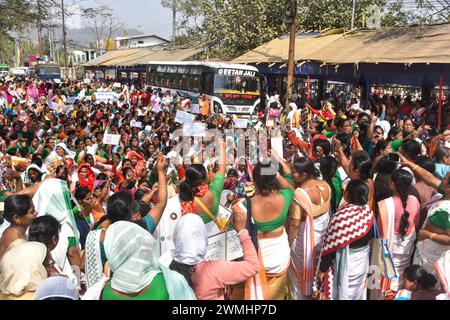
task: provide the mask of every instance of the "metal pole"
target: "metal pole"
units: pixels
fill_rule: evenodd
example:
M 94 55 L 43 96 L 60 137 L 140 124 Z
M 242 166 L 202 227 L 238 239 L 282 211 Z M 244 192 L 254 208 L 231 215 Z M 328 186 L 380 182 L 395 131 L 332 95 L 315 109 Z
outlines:
M 293 9 L 293 13 L 292 20 L 290 26 L 289 50 L 288 60 L 288 64 L 287 87 L 287 96 L 286 107 L 289 100 L 292 95 L 292 89 L 294 81 L 295 57 L 295 51 L 296 29 L 296 19 L 297 9 L 295 1 L 292 1 Z
M 67 53 L 67 41 L 65 23 L 65 17 L 64 4 L 64 0 L 61 0 L 62 16 L 62 22 L 63 38 L 64 56 L 64 77 L 68 76 L 67 75 L 68 62 L 67 59 L 68 58 Z
M 176 33 L 176 0 L 172 0 L 172 42 L 175 43 Z
M 353 0 L 352 15 L 351 26 L 351 30 L 355 29 L 354 28 L 355 13 L 356 1 L 357 0 Z

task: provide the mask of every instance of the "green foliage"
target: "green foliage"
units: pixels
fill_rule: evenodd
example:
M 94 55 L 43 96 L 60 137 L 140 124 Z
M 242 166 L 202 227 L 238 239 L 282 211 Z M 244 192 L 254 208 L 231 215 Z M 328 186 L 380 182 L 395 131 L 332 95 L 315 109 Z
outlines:
M 14 51 L 14 38 L 12 35 L 13 32 L 18 32 L 22 31 L 31 24 L 36 22 L 39 16 L 37 10 L 36 2 L 28 0 L 0 0 L 0 55 L 7 63 L 11 64 Z
M 202 7 L 204 19 L 201 30 L 204 39 L 209 43 L 213 43 L 212 55 L 225 59 L 230 59 L 246 52 L 274 38 L 287 32 L 287 25 L 283 23 L 283 19 L 285 2 L 278 0 L 249 0 L 245 1 L 237 0 L 202 0 Z

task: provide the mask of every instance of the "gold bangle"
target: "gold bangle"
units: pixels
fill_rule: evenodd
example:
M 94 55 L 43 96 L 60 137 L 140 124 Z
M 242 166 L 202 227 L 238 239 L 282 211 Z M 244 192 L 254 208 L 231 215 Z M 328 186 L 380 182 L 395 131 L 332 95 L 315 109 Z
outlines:
M 420 166 L 416 164 L 412 169 L 412 171 L 413 171 L 419 167 Z
M 433 236 L 437 235 L 435 234 L 437 233 L 433 233 L 431 234 L 429 239 L 433 241 Z

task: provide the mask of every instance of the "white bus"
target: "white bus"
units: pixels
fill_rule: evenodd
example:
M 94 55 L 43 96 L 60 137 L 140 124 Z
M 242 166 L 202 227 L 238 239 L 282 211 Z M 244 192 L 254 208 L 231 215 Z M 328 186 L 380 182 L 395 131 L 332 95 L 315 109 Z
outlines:
M 244 65 L 218 62 L 182 61 L 180 62 L 166 61 L 150 61 L 147 67 L 146 84 L 154 88 L 160 88 L 164 91 L 166 90 L 175 91 L 179 97 L 188 96 L 195 104 L 200 93 L 207 95 L 211 106 L 211 113 L 235 114 L 239 117 L 249 117 L 254 113 L 260 102 L 260 74 L 256 67 Z

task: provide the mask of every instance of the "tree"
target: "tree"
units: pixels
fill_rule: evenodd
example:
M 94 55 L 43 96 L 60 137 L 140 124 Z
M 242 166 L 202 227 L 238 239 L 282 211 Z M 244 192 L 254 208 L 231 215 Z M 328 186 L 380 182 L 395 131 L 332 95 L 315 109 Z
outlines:
M 103 39 L 109 40 L 112 36 L 114 32 L 120 29 L 124 25 L 117 16 L 113 15 L 113 9 L 108 6 L 99 6 L 101 7 L 83 9 L 83 16 L 86 20 L 88 25 L 87 28 L 89 31 L 95 35 L 96 43 L 96 52 L 100 53 L 103 48 Z
M 179 14 L 179 18 L 175 24 L 175 30 L 174 30 L 177 35 L 181 35 L 186 36 L 187 34 L 194 33 L 198 30 L 200 26 L 200 22 L 202 14 L 202 7 L 201 9 L 202 1 L 200 0 L 160 0 L 162 6 L 169 9 L 174 10 L 176 14 Z
M 11 63 L 14 52 L 14 43 L 15 37 L 14 33 L 17 34 L 22 31 L 28 26 L 36 22 L 38 17 L 35 2 L 28 0 L 0 0 L 0 54 L 7 63 Z
M 235 57 L 279 36 L 286 35 L 287 27 L 283 19 L 283 15 L 286 7 L 286 0 L 201 0 L 201 9 L 203 22 L 196 32 L 191 32 L 191 37 L 197 37 L 202 36 L 203 41 L 213 44 L 212 55 L 219 58 L 228 59 Z M 297 25 L 297 30 L 303 32 L 322 31 L 329 28 L 339 28 L 350 29 L 352 14 L 352 0 L 298 0 Z M 356 0 L 354 28 L 366 27 L 368 15 L 368 6 L 375 5 L 380 8 L 381 16 L 381 26 L 386 27 L 402 25 L 418 21 L 417 15 L 410 5 L 406 10 L 404 0 Z M 183 0 L 184 6 L 194 1 Z M 419 6 L 419 2 L 428 0 L 419 0 L 413 6 Z M 450 0 L 439 0 L 450 2 Z
M 285 1 L 281 0 L 249 0 L 245 1 L 235 0 L 202 0 L 202 6 L 204 18 L 201 30 L 204 39 L 209 43 L 213 44 L 211 55 L 226 59 L 230 59 L 236 56 L 244 53 L 274 38 L 287 32 L 287 27 L 283 20 Z

